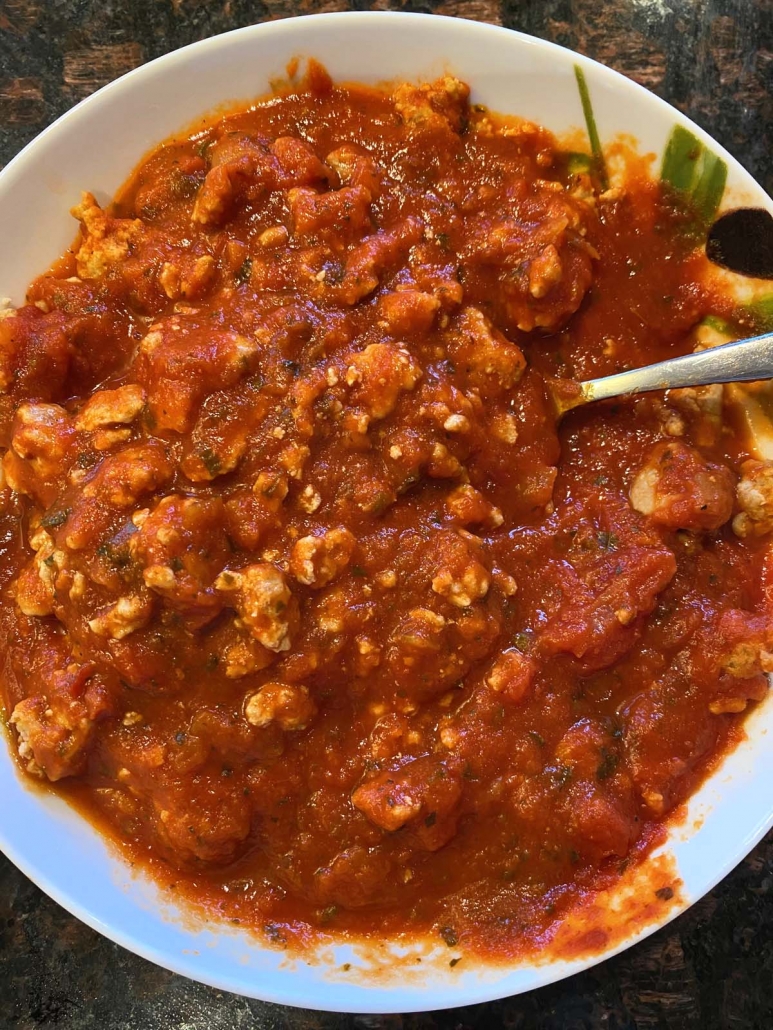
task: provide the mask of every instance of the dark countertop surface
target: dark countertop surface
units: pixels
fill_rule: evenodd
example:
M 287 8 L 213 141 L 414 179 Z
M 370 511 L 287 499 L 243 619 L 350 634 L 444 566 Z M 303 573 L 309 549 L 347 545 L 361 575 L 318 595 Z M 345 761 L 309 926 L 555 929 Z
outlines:
M 496 1030 L 716 1030 L 773 1030 L 773 833 L 724 882 L 680 918 L 633 949 L 565 982 L 502 1002 L 424 1015 L 346 1016 L 284 1008 L 219 993 L 158 968 L 111 943 L 69 916 L 0 855 L 0 1030 L 54 1027 L 58 1030 Z M 374 0 L 104 0 L 0 0 L 0 163 L 9 160 L 17 150 L 75 102 L 132 67 L 192 41 L 239 26 L 292 15 L 343 10 L 394 9 L 442 13 L 498 23 L 567 45 L 623 72 L 679 107 L 729 149 L 771 194 L 773 180 L 773 0 Z

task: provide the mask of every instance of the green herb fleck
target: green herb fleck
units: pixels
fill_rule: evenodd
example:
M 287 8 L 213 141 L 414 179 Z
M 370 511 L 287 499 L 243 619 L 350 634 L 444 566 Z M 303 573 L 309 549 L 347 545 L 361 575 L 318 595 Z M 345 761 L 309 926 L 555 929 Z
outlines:
M 287 940 L 280 926 L 275 923 L 268 923 L 264 925 L 264 931 L 270 942 L 277 944 L 286 944 Z
M 393 499 L 389 493 L 385 492 L 379 492 L 370 507 L 370 510 L 373 514 L 378 515 L 382 514 L 390 505 Z
M 96 551 L 97 556 L 107 561 L 116 569 L 122 569 L 129 565 L 131 560 L 127 553 L 116 550 L 111 543 L 109 541 L 101 543 L 97 548 Z
M 572 771 L 570 767 L 565 765 L 560 765 L 555 767 L 554 767 L 552 771 L 555 783 L 558 789 L 562 789 L 570 780 L 572 775 Z
M 362 566 L 355 564 L 351 568 L 352 575 L 362 578 L 367 576 L 367 572 Z
M 154 431 L 157 425 L 157 419 L 154 413 L 147 404 L 142 411 L 142 418 L 150 432 Z
M 217 454 L 209 448 L 206 448 L 199 453 L 201 460 L 209 474 L 213 476 L 217 475 L 222 466 L 221 460 Z
M 597 536 L 597 541 L 600 547 L 604 550 L 611 551 L 616 550 L 619 544 L 619 538 L 614 532 L 606 531 L 600 531 Z
M 71 509 L 69 508 L 51 512 L 45 515 L 41 520 L 41 526 L 45 528 L 55 528 L 59 527 L 65 523 L 71 514 Z
M 529 652 L 532 642 L 530 634 L 526 632 L 517 632 L 513 638 L 513 645 L 519 650 L 523 652 Z
M 616 771 L 619 760 L 619 756 L 603 747 L 601 749 L 601 760 L 596 771 L 596 777 L 599 781 L 603 781 L 611 777 Z
M 234 278 L 237 283 L 243 284 L 249 281 L 252 270 L 252 259 L 248 256 L 234 274 Z

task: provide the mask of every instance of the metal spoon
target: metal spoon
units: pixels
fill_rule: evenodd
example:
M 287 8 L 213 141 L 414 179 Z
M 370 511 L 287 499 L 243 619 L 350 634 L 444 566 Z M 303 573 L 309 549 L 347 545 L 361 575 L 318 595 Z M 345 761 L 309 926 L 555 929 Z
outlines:
M 643 367 L 588 381 L 553 380 L 548 383 L 559 416 L 578 406 L 600 400 L 652 391 L 726 383 L 773 379 L 773 332 L 729 343 Z

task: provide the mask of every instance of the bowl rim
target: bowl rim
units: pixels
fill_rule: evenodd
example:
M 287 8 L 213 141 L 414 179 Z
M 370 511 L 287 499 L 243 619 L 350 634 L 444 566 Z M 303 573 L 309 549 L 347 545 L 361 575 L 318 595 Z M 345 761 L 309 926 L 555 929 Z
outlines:
M 597 79 L 636 93 L 640 99 L 690 131 L 756 187 L 763 196 L 768 196 L 739 161 L 701 127 L 654 93 L 615 70 L 559 44 L 488 22 L 433 14 L 392 11 L 351 11 L 306 15 L 245 26 L 199 40 L 159 56 L 113 80 L 67 110 L 29 142 L 0 171 L 0 190 L 7 191 L 24 173 L 25 161 L 44 143 L 68 133 L 76 121 L 92 109 L 178 65 L 187 64 L 226 45 L 238 37 L 304 35 L 312 25 L 358 26 L 404 21 L 407 29 L 418 23 L 453 26 L 453 30 L 483 37 L 504 36 L 588 71 Z M 484 1003 L 513 995 L 503 979 L 477 982 L 449 992 L 448 1004 L 415 1004 L 408 1010 L 400 1002 L 402 987 L 343 983 L 331 985 L 358 997 L 356 1006 L 337 1007 L 324 998 L 311 998 L 312 991 L 294 992 L 284 979 L 260 982 L 258 990 L 251 989 L 236 967 L 233 976 L 213 976 L 170 951 L 157 948 L 115 924 L 107 923 L 73 895 L 67 886 L 55 882 L 17 847 L 0 821 L 0 849 L 21 872 L 72 915 L 113 942 L 167 970 L 223 991 L 287 1006 L 313 1006 L 317 1011 L 375 1013 L 418 1012 Z M 707 893 L 743 859 L 773 825 L 773 804 L 768 814 L 735 847 L 723 865 L 701 881 L 700 888 L 659 920 L 600 953 L 574 961 L 554 960 L 530 966 L 534 982 L 521 988 L 518 993 L 549 985 L 609 959 L 661 929 Z M 99 835 L 110 852 L 122 858 L 116 847 Z M 10 745 L 10 732 L 3 735 Z

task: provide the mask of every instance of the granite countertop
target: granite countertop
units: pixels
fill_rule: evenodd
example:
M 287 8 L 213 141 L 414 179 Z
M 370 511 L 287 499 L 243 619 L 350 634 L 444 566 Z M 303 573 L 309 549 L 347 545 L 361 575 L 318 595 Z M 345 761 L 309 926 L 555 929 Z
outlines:
M 533 993 L 500 1002 L 432 1014 L 398 1016 L 346 1016 L 291 1009 L 226 995 L 164 971 L 111 943 L 66 914 L 0 855 L 0 1030 L 55 1027 L 59 1030 L 373 1030 L 593 1030 L 759 1030 L 773 1028 L 773 833 L 724 882 L 677 920 L 634 948 L 581 975 Z M 319 12 L 392 8 L 461 16 L 505 25 L 566 45 L 616 68 L 676 105 L 727 147 L 770 193 L 773 188 L 773 0 L 374 0 L 111 0 L 0 0 L 0 162 L 5 162 L 60 113 L 97 88 L 140 63 L 208 35 L 263 20 Z

